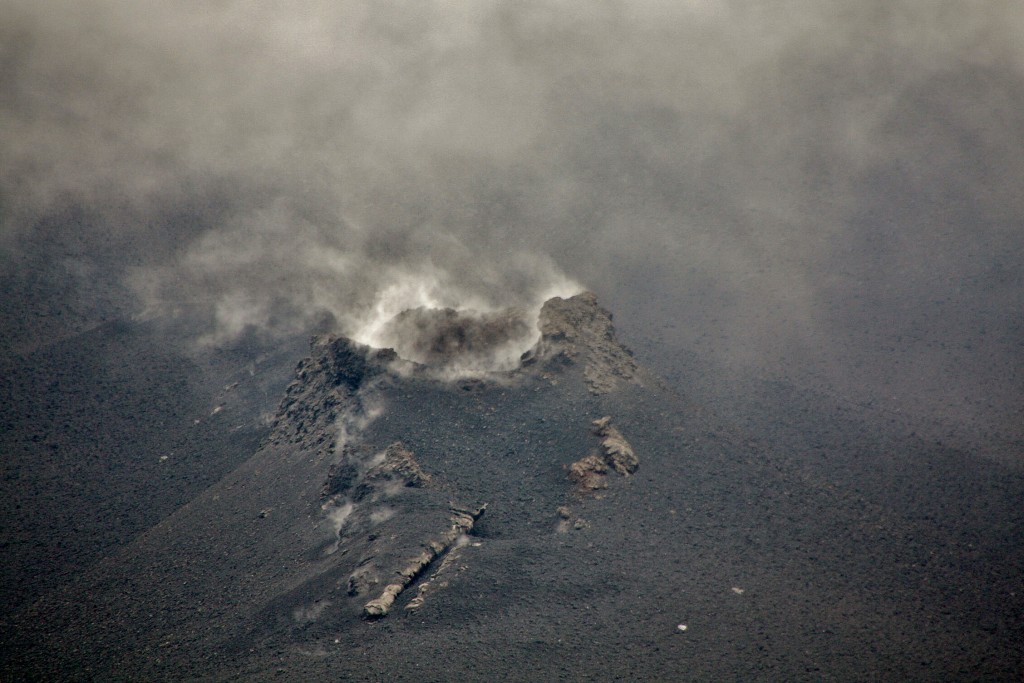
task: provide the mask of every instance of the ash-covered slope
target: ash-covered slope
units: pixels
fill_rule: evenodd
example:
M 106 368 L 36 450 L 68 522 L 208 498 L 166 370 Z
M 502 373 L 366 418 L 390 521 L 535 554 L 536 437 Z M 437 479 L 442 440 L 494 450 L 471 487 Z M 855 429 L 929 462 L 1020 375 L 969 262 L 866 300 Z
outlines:
M 0 600 L 8 609 L 0 615 L 0 635 L 8 618 L 57 583 L 86 570 L 93 563 L 163 519 L 249 458 L 267 433 L 267 421 L 293 375 L 295 360 L 308 346 L 308 339 L 279 340 L 271 347 L 249 337 L 227 348 L 204 351 L 192 349 L 191 339 L 173 335 L 163 326 L 144 322 L 121 321 L 102 324 L 80 333 L 68 332 L 39 340 L 33 352 L 0 356 Z
M 554 319 L 550 310 L 576 311 L 578 321 L 551 322 L 523 370 L 452 380 L 452 368 L 429 367 L 400 359 L 394 351 L 372 349 L 343 338 L 317 337 L 287 390 L 268 437 L 248 462 L 95 569 L 27 610 L 5 639 L 15 657 L 5 663 L 9 671 L 65 672 L 76 670 L 104 678 L 131 671 L 146 677 L 194 675 L 210 671 L 203 658 L 217 653 L 232 660 L 261 647 L 303 647 L 369 627 L 362 619 L 392 611 L 379 601 L 397 581 L 404 590 L 393 607 L 426 606 L 455 579 L 482 536 L 551 538 L 568 519 L 581 529 L 587 522 L 572 509 L 578 502 L 567 470 L 574 460 L 602 451 L 601 438 L 590 423 L 604 412 L 584 387 L 604 391 L 636 374 L 632 357 L 614 342 L 609 316 L 588 295 L 546 306 L 542 320 Z M 623 371 L 592 355 L 615 347 Z M 37 647 L 40 642 L 59 642 L 75 647 Z
M 1021 540 L 1019 527 L 968 541 L 946 526 L 947 518 L 916 519 L 899 501 L 881 502 L 805 467 L 800 458 L 730 429 L 654 381 L 615 338 L 610 315 L 588 294 L 547 302 L 540 317 L 541 338 L 517 370 L 462 376 L 452 368 L 420 365 L 343 338 L 318 337 L 289 387 L 268 437 L 248 461 L 128 546 L 17 615 L 4 637 L 4 679 L 283 680 L 799 680 L 879 678 L 945 680 L 952 674 L 998 678 L 1013 675 L 1021 626 L 1012 619 L 1022 600 L 1013 596 L 1015 555 L 993 556 L 1000 542 Z M 1021 482 L 1007 477 L 990 502 L 1004 521 Z

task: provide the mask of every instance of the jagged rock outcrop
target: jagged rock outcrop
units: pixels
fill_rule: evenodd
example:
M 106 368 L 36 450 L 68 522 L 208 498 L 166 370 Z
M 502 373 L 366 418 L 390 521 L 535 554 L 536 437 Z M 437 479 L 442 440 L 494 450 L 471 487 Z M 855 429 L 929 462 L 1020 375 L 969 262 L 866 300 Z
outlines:
M 582 362 L 584 366 L 584 377 L 591 392 L 597 394 L 610 393 L 622 383 L 634 380 L 639 372 L 631 351 L 616 340 L 611 313 L 598 305 L 596 295 L 590 292 L 585 292 L 566 299 L 555 297 L 543 304 L 538 323 L 541 338 L 535 347 L 523 357 L 524 366 L 539 362 L 555 365 L 559 362 Z
M 325 501 L 325 505 L 344 499 L 356 502 L 375 497 L 375 493 L 390 495 L 389 490 L 395 487 L 422 487 L 430 484 L 433 478 L 421 468 L 413 453 L 400 442 L 393 442 L 379 456 L 361 454 L 358 449 L 348 446 L 343 449 L 339 462 L 332 464 L 322 488 L 321 498 Z
M 407 382 L 444 383 L 445 373 L 459 365 L 462 355 L 472 363 L 499 350 L 510 340 L 523 338 L 523 314 L 514 311 L 486 316 L 447 310 L 413 309 L 397 316 L 390 325 L 403 354 L 431 364 L 425 365 L 401 357 L 393 349 L 373 349 L 339 337 L 314 338 L 310 357 L 299 364 L 295 381 L 288 389 L 270 439 L 275 443 L 294 444 L 304 453 L 314 452 L 327 471 L 320 490 L 320 516 L 337 534 L 335 543 L 325 549 L 351 568 L 337 588 L 352 598 L 377 597 L 363 604 L 362 613 L 367 619 L 386 616 L 403 590 L 419 581 L 419 592 L 406 606 L 419 609 L 429 591 L 447 582 L 435 579 L 453 560 L 452 549 L 473 527 L 485 506 L 461 510 L 447 506 L 448 494 L 458 495 L 440 472 L 428 473 L 400 440 L 382 448 L 363 437 L 373 399 Z M 581 374 L 589 391 L 605 394 L 638 377 L 639 369 L 630 352 L 616 340 L 610 314 L 599 306 L 593 293 L 585 293 L 566 299 L 553 298 L 544 305 L 539 320 L 540 341 L 522 358 L 523 372 L 548 377 L 568 371 Z M 626 477 L 637 469 L 638 461 L 629 443 L 606 417 L 594 422 L 594 432 L 601 440 L 590 453 L 568 467 L 577 497 L 596 495 L 608 486 L 613 472 Z M 581 530 L 590 525 L 584 519 L 560 515 L 559 528 Z M 340 453 L 333 453 L 340 429 L 346 436 Z M 439 566 L 431 577 L 420 580 L 434 562 Z M 433 534 L 447 522 L 447 529 L 439 536 Z M 483 390 L 490 384 L 477 378 Z
M 410 487 L 422 487 L 430 484 L 431 476 L 424 471 L 416 460 L 412 452 L 406 448 L 401 442 L 395 442 L 388 446 L 380 463 L 372 466 L 365 475 L 364 484 L 375 487 L 396 483 Z
M 300 361 L 296 369 L 296 377 L 287 388 L 277 413 L 269 439 L 271 443 L 294 443 L 323 457 L 333 452 L 336 434 L 335 424 L 340 414 L 350 408 L 359 390 L 375 379 L 386 375 L 391 365 L 402 362 L 393 349 L 376 349 L 359 344 L 345 337 L 319 336 L 312 339 L 310 356 Z
M 610 470 L 624 476 L 631 476 L 639 466 L 639 460 L 632 447 L 618 429 L 611 425 L 611 416 L 605 416 L 593 421 L 594 433 L 601 438 L 601 453 L 591 453 L 569 465 L 568 478 L 575 485 L 574 492 L 580 497 L 608 488 L 608 474 Z
M 601 445 L 604 452 L 605 462 L 621 475 L 628 476 L 635 472 L 639 465 L 639 460 L 632 447 L 618 429 L 611 425 L 611 416 L 605 416 L 593 422 L 595 433 L 602 438 Z
M 596 454 L 591 454 L 572 463 L 569 467 L 569 480 L 575 484 L 578 493 L 588 493 L 608 488 L 607 477 L 608 468 L 603 458 Z
M 362 606 L 364 618 L 386 616 L 401 592 L 418 580 L 436 560 L 439 566 L 432 577 L 420 582 L 419 593 L 408 604 L 414 610 L 422 605 L 427 591 L 446 582 L 436 580 L 458 539 L 469 532 L 485 507 L 449 510 L 447 495 L 455 494 L 441 472 L 428 473 L 400 440 L 383 448 L 362 436 L 379 396 L 406 382 L 443 383 L 451 370 L 490 361 L 531 334 L 522 311 L 511 310 L 487 315 L 443 309 L 413 309 L 396 316 L 385 329 L 402 354 L 391 349 L 374 349 L 341 337 L 318 337 L 313 340 L 310 357 L 301 362 L 283 400 L 269 440 L 274 444 L 295 446 L 327 470 L 320 489 L 319 514 L 327 528 L 333 528 L 337 539 L 324 550 L 352 564 L 339 589 L 353 599 L 378 595 Z M 627 382 L 636 382 L 641 371 L 628 350 L 616 340 L 611 316 L 590 292 L 565 299 L 551 298 L 542 308 L 537 326 L 541 339 L 522 359 L 522 372 L 547 377 L 570 371 L 581 374 L 587 388 L 596 395 L 611 392 Z M 590 453 L 570 465 L 568 475 L 577 498 L 601 495 L 613 472 L 626 477 L 637 469 L 638 459 L 627 441 L 607 417 L 594 421 L 594 432 L 601 440 Z M 585 529 L 587 521 L 560 515 L 559 529 Z M 484 390 L 490 383 L 476 376 L 477 389 Z M 334 453 L 341 432 L 345 434 L 340 453 Z M 439 536 L 431 535 L 447 521 L 448 529 Z

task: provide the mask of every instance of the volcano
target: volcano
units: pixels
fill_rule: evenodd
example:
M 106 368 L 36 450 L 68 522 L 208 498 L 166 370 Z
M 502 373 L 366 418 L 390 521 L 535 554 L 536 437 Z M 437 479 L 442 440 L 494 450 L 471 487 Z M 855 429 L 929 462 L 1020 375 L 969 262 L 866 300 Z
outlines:
M 524 339 L 522 314 L 468 317 L 453 311 L 411 310 L 393 323 L 419 360 L 329 334 L 316 336 L 285 387 L 278 360 L 223 360 L 218 367 L 249 367 L 249 373 L 211 377 L 194 395 L 213 398 L 214 408 L 193 419 L 188 402 L 146 432 L 150 465 L 172 467 L 177 456 L 157 457 L 156 434 L 173 440 L 207 479 L 169 486 L 176 497 L 143 479 L 90 485 L 120 493 L 123 511 L 152 506 L 120 540 L 93 548 L 66 527 L 52 534 L 81 559 L 33 584 L 31 566 L 9 566 L 7 576 L 34 597 L 15 602 L 3 623 L 3 680 L 708 680 L 807 680 L 999 678 L 1019 673 L 1022 627 L 1020 476 L 993 466 L 966 466 L 964 457 L 908 435 L 880 437 L 855 414 L 837 412 L 815 397 L 764 391 L 764 406 L 739 426 L 645 368 L 617 338 L 610 314 L 588 293 L 544 304 L 533 343 L 512 369 L 480 370 L 493 351 L 505 359 L 511 339 Z M 883 485 L 878 465 L 896 449 L 901 455 L 900 476 Z M 795 451 L 784 427 L 836 449 Z M 261 416 L 259 396 L 270 388 L 284 393 L 273 415 Z M 145 335 L 122 327 L 95 333 L 132 345 Z M 28 429 L 14 419 L 8 443 Z M 154 418 L 140 399 L 138 420 Z

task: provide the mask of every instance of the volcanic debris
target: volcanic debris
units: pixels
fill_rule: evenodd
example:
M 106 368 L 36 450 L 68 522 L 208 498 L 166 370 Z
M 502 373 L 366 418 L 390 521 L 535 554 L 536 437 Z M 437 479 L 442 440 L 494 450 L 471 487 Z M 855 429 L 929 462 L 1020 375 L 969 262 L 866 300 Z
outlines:
M 578 493 L 588 493 L 607 488 L 608 484 L 606 475 L 608 470 L 603 458 L 596 454 L 591 454 L 572 463 L 569 467 L 569 479 L 576 485 Z
M 431 476 L 424 471 L 416 460 L 412 452 L 405 447 L 401 442 L 395 442 L 388 446 L 380 463 L 370 468 L 365 475 L 363 485 L 384 486 L 396 482 L 408 487 L 422 487 L 431 484 Z M 361 497 L 357 489 L 357 499 Z
M 321 498 L 325 501 L 324 508 L 345 498 L 353 502 L 360 502 L 376 493 L 385 494 L 387 489 L 395 486 L 419 488 L 430 485 L 433 478 L 424 471 L 416 460 L 413 453 L 399 441 L 389 445 L 380 457 L 380 462 L 370 467 L 361 473 L 359 468 L 360 455 L 354 446 L 347 445 L 343 448 L 340 462 L 331 465 L 321 491 Z
M 427 591 L 447 584 L 438 578 L 454 561 L 463 542 L 487 507 L 444 505 L 440 490 L 450 488 L 422 469 L 412 452 L 397 440 L 380 452 L 357 438 L 343 442 L 342 451 L 328 470 L 321 491 L 321 509 L 337 526 L 339 556 L 362 557 L 347 578 L 347 594 L 353 597 L 381 591 L 361 607 L 364 619 L 386 617 L 402 592 L 419 581 L 418 593 L 407 604 L 408 610 L 422 606 Z M 416 309 L 396 317 L 392 330 L 409 332 L 419 346 L 402 352 L 416 357 L 410 362 L 391 349 L 372 349 L 344 338 L 320 337 L 313 340 L 311 357 L 299 364 L 296 381 L 288 388 L 271 439 L 276 443 L 294 443 L 321 460 L 334 457 L 336 422 L 366 413 L 362 406 L 366 390 L 379 390 L 396 380 L 395 365 L 403 364 L 415 375 L 429 378 L 428 367 L 414 361 L 423 360 L 443 367 L 462 354 L 487 354 L 507 340 L 503 327 L 512 338 L 522 335 L 522 313 L 468 319 L 455 311 L 432 312 Z M 599 306 L 593 293 L 584 293 L 567 299 L 555 298 L 544 304 L 538 324 L 541 339 L 522 359 L 523 371 L 552 375 L 579 363 L 587 389 L 596 395 L 615 391 L 623 382 L 637 382 L 641 372 L 629 351 L 615 340 L 610 313 Z M 610 472 L 629 477 L 640 463 L 630 444 L 607 416 L 593 421 L 593 432 L 600 442 L 589 454 L 569 466 L 568 476 L 578 497 L 608 488 Z M 583 529 L 589 524 L 562 507 L 560 527 Z M 435 562 L 438 566 L 431 577 L 421 580 Z M 448 523 L 447 528 L 435 536 L 430 531 Z

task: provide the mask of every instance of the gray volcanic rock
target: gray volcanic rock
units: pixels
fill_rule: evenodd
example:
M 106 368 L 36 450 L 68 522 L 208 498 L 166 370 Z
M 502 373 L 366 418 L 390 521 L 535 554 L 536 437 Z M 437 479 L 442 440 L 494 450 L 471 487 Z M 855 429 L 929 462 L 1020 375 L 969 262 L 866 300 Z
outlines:
M 459 539 L 472 531 L 475 524 L 486 509 L 486 504 L 473 510 L 464 510 L 452 507 L 451 527 L 441 536 L 425 543 L 425 548 L 407 564 L 396 572 L 398 576 L 387 585 L 379 597 L 366 603 L 364 607 L 364 616 L 370 618 L 378 618 L 386 615 L 402 591 L 423 574 L 430 564 L 447 553 Z M 422 606 L 424 598 L 422 591 L 417 597 L 415 604 L 410 603 L 406 609 L 417 609 Z
M 604 454 L 592 453 L 572 463 L 569 467 L 568 479 L 575 485 L 575 493 L 580 496 L 589 494 L 608 487 L 607 473 L 611 470 L 623 476 L 631 476 L 639 466 L 639 459 L 632 447 L 619 430 L 611 425 L 611 416 L 605 416 L 593 421 L 594 433 L 601 438 L 601 448 Z
M 576 486 L 576 492 L 581 495 L 608 488 L 607 476 L 608 468 L 605 459 L 596 454 L 590 454 L 572 463 L 569 467 L 568 479 Z
M 590 391 L 597 394 L 612 392 L 623 382 L 638 381 L 638 368 L 631 351 L 616 341 L 611 313 L 599 306 L 593 293 L 585 292 L 567 299 L 554 298 L 545 303 L 541 311 L 538 326 L 542 336 L 535 348 L 530 351 L 524 359 L 528 364 L 539 361 L 549 366 L 561 361 L 583 362 L 584 374 Z
M 606 461 L 610 467 L 620 474 L 626 476 L 633 474 L 639 466 L 639 460 L 632 447 L 618 429 L 611 425 L 611 416 L 605 416 L 593 422 L 596 434 L 602 438 L 601 445 L 604 452 Z
M 316 336 L 311 342 L 311 356 L 299 362 L 294 379 L 288 386 L 273 423 L 271 443 L 292 443 L 308 449 L 316 450 L 321 457 L 333 452 L 335 424 L 340 414 L 351 407 L 360 389 L 387 374 L 391 366 L 401 361 L 392 349 L 372 349 L 343 337 Z
M 439 379 L 430 367 L 401 359 L 392 349 L 371 349 L 344 338 L 316 337 L 285 393 L 266 440 L 247 462 L 135 542 L 24 615 L 22 638 L 39 643 L 60 631 L 79 645 L 53 654 L 21 646 L 24 669 L 54 673 L 85 664 L 103 678 L 131 670 L 144 678 L 162 678 L 209 653 L 222 651 L 247 660 L 254 644 L 295 644 L 361 629 L 361 615 L 383 616 L 421 576 L 431 575 L 412 599 L 422 615 L 450 590 L 466 601 L 459 613 L 475 601 L 454 588 L 454 578 L 434 581 L 450 550 L 455 550 L 469 572 L 477 563 L 460 539 L 470 533 L 488 502 L 493 510 L 480 534 L 534 541 L 553 534 L 558 519 L 552 512 L 566 501 L 570 491 L 561 473 L 568 462 L 563 453 L 586 447 L 596 410 L 586 408 L 585 367 L 568 358 L 544 370 L 543 377 L 532 369 L 451 382 Z M 581 359 L 590 359 L 592 334 L 571 331 L 567 320 L 558 334 L 570 333 Z M 602 316 L 592 296 L 573 303 L 592 308 L 591 320 Z M 526 493 L 533 504 L 525 518 L 517 512 Z M 615 342 L 608 329 L 599 342 L 606 352 Z M 119 595 L 117 610 L 105 610 L 103 600 Z M 542 337 L 541 344 L 551 349 L 562 337 Z M 100 617 L 79 621 L 80 608 Z
M 381 462 L 373 466 L 366 474 L 365 481 L 375 487 L 386 487 L 391 484 L 397 483 L 402 486 L 421 487 L 431 483 L 431 476 L 425 473 L 416 461 L 413 454 L 399 442 L 395 442 L 384 451 Z

